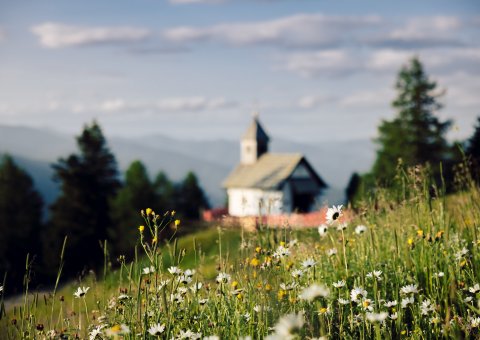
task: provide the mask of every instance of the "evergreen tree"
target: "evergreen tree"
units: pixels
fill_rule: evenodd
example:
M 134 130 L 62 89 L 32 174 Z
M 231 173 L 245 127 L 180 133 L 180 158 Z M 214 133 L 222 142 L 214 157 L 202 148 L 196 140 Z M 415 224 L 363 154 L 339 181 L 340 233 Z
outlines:
M 184 179 L 180 184 L 178 190 L 178 210 L 185 218 L 190 219 L 199 219 L 201 209 L 207 209 L 209 205 L 204 193 L 199 184 L 196 176 L 193 172 L 189 172 Z
M 13 292 L 17 288 L 20 292 L 22 288 L 22 279 L 25 272 L 26 254 L 30 254 L 30 261 L 37 255 L 39 255 L 40 250 L 38 239 L 42 231 L 42 215 L 43 201 L 40 195 L 35 188 L 31 177 L 24 171 L 17 166 L 10 156 L 4 156 L 0 166 L 0 277 L 3 281 L 4 273 L 7 272 L 7 283 L 10 287 L 8 291 Z
M 161 212 L 171 211 L 178 209 L 177 205 L 178 203 L 174 185 L 168 177 L 162 170 L 157 175 L 154 182 L 154 186 L 158 199 L 157 204 Z
M 65 258 L 67 274 L 75 274 L 84 267 L 94 268 L 102 261 L 103 253 L 100 246 L 107 237 L 107 232 L 112 224 L 110 214 L 110 202 L 119 187 L 118 173 L 116 161 L 109 149 L 106 141 L 98 124 L 94 121 L 90 126 L 86 125 L 82 133 L 77 139 L 80 154 L 73 154 L 65 159 L 60 159 L 53 167 L 55 171 L 54 179 L 60 182 L 61 192 L 58 198 L 51 207 L 50 232 L 45 239 L 50 257 L 45 260 L 55 272 L 64 237 L 68 236 Z
M 398 161 L 401 157 L 403 165 L 410 166 L 428 163 L 432 166 L 433 173 L 437 178 L 439 174 L 438 167 L 440 162 L 448 159 L 450 149 L 445 138 L 446 133 L 451 125 L 450 121 L 442 122 L 433 114 L 442 107 L 437 100 L 437 96 L 434 92 L 437 86 L 435 82 L 429 80 L 418 58 L 413 58 L 408 65 L 402 68 L 398 75 L 396 86 L 398 94 L 392 105 L 398 112 L 397 116 L 391 121 L 383 121 L 379 128 L 379 135 L 377 142 L 380 146 L 373 169 L 374 176 L 383 184 L 390 184 L 395 175 Z
M 470 159 L 472 163 L 472 172 L 475 179 L 480 184 L 480 115 L 477 119 L 477 124 L 474 132 L 470 139 L 467 140 L 466 154 Z
M 354 172 L 352 175 L 345 191 L 347 202 L 347 204 L 351 204 L 353 207 L 355 199 L 358 193 L 361 181 L 361 178 L 358 173 Z
M 150 207 L 157 210 L 159 200 L 152 184 L 149 179 L 146 169 L 142 162 L 137 160 L 131 163 L 125 175 L 125 181 L 124 185 L 112 202 L 112 215 L 114 224 L 110 232 L 113 247 L 116 255 L 131 255 L 135 244 L 138 239 L 138 226 L 143 223 L 143 219 L 140 214 L 140 210 Z

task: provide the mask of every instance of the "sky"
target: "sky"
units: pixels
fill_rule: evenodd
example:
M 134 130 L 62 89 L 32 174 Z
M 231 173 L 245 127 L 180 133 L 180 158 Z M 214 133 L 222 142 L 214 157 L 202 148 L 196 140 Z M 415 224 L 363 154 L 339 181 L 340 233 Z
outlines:
M 437 114 L 443 119 L 453 119 L 455 124 L 449 135 L 452 140 L 469 137 L 480 111 L 480 1 L 390 1 L 238 0 L 88 0 L 76 1 L 30 0 L 14 1 L 0 0 L 0 124 L 39 127 L 78 135 L 84 124 L 97 119 L 108 135 L 131 137 L 153 134 L 161 134 L 183 139 L 238 139 L 256 111 L 271 137 L 311 143 L 375 138 L 381 119 L 392 119 L 396 113 L 390 104 L 395 97 L 395 80 L 399 70 L 414 56 L 418 56 L 431 80 L 438 82 L 437 92 L 444 107 Z

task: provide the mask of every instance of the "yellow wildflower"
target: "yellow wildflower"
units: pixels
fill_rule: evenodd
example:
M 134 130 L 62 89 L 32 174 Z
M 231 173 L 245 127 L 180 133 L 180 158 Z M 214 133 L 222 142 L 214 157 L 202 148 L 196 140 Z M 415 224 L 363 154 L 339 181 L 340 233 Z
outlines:
M 176 219 L 174 223 L 176 228 L 180 225 L 181 221 L 178 219 Z
M 145 228 L 143 225 L 140 225 L 138 228 L 139 232 L 142 233 L 143 233 L 143 232 Z
M 174 216 L 176 213 L 176 211 L 174 210 L 171 211 L 171 216 Z
M 424 233 L 423 230 L 419 229 L 418 231 L 417 229 L 417 236 L 420 237 L 424 237 Z
M 256 258 L 252 258 L 251 262 L 250 260 L 250 265 L 254 267 L 258 266 L 260 263 L 260 261 Z
M 324 314 L 327 313 L 328 309 L 324 307 L 322 307 L 319 311 L 320 314 Z
M 279 290 L 277 295 L 278 299 L 279 300 L 283 300 L 283 299 L 287 294 L 288 293 L 284 290 Z
M 267 291 L 271 291 L 272 290 L 272 286 L 271 285 L 267 283 L 265 286 L 265 290 Z
M 414 241 L 413 238 L 409 238 L 407 241 L 407 242 L 409 246 L 413 246 L 414 245 Z
M 281 241 L 280 244 L 280 246 L 285 246 L 285 242 L 283 241 Z
M 244 299 L 243 298 L 243 296 L 241 293 L 237 295 L 237 299 L 240 300 Z
M 232 288 L 236 289 L 235 288 L 238 286 L 238 281 L 233 281 L 231 284 Z
M 152 245 L 153 244 L 158 242 L 158 240 L 157 236 L 155 236 L 152 241 Z
M 146 210 L 146 214 L 149 215 L 152 213 L 152 209 L 151 208 L 147 208 Z
M 255 249 L 256 252 L 259 253 L 260 253 L 262 248 L 259 246 L 258 245 Z

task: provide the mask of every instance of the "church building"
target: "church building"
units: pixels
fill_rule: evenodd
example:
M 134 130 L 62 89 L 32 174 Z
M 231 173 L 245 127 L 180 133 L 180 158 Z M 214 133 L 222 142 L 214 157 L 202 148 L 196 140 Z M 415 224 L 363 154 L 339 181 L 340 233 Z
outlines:
M 241 149 L 240 163 L 230 174 L 223 183 L 223 187 L 227 190 L 228 200 L 228 213 L 232 216 L 239 216 L 277 215 L 285 213 L 297 213 L 309 212 L 316 208 L 322 189 L 328 187 L 302 154 L 276 153 L 267 152 L 270 139 L 259 121 L 258 117 L 254 117 L 253 122 L 242 137 L 240 145 Z

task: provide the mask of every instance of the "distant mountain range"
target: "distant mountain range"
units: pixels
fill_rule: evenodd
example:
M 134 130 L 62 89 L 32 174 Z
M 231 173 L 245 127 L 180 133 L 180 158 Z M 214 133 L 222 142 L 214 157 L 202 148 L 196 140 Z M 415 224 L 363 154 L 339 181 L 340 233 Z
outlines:
M 135 160 L 141 160 L 146 166 L 152 178 L 161 170 L 165 171 L 172 180 L 180 181 L 190 169 L 196 173 L 213 206 L 221 205 L 225 200 L 225 193 L 221 186 L 222 181 L 239 161 L 240 153 L 239 141 L 221 140 L 206 141 L 192 140 L 177 140 L 160 134 L 134 138 L 107 137 L 108 144 L 115 156 L 122 172 Z M 53 172 L 50 165 L 57 161 L 59 157 L 66 157 L 73 152 L 77 152 L 75 140 L 73 136 L 46 129 L 0 125 L 0 153 L 9 153 L 33 177 L 36 186 L 44 197 L 47 204 L 52 203 L 58 193 L 58 185 L 52 181 Z M 295 142 L 272 138 L 270 152 L 301 152 L 330 187 L 323 198 L 331 204 L 343 202 L 344 190 L 352 173 L 369 171 L 375 156 L 373 143 L 369 140 L 356 140 L 337 142 L 325 142 L 313 144 Z

